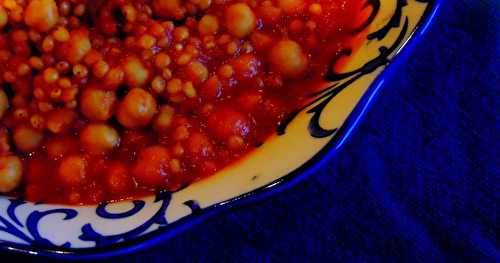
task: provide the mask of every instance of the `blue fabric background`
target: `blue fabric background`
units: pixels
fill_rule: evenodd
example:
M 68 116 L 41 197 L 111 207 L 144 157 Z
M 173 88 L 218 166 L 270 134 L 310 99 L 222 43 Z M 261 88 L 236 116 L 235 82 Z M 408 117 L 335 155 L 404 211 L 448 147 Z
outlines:
M 439 261 L 462 262 L 500 262 L 499 190 L 500 138 L 500 1 L 445 0 L 441 12 L 422 40 L 389 79 L 363 122 L 334 160 L 297 186 L 270 198 L 219 214 L 164 243 L 150 250 L 116 259 L 125 262 L 297 262 L 367 262 L 435 262 Z M 0 255 L 2 263 L 14 260 L 16 256 Z

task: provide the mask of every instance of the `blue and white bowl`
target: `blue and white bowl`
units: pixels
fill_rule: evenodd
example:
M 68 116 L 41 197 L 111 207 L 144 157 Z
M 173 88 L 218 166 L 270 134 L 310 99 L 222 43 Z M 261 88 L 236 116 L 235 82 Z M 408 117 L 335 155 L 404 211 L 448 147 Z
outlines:
M 366 0 L 366 8 L 372 12 L 367 28 L 366 39 L 358 50 L 352 53 L 344 70 L 328 76 L 329 82 L 321 92 L 313 95 L 313 100 L 303 108 L 287 123 L 280 128 L 275 136 L 242 161 L 220 172 L 216 175 L 175 192 L 164 192 L 139 200 L 80 207 L 31 203 L 21 200 L 0 196 L 0 248 L 9 251 L 38 255 L 78 258 L 97 258 L 131 252 L 165 240 L 208 215 L 225 208 L 256 198 L 260 198 L 294 183 L 307 175 L 336 152 L 350 134 L 385 81 L 384 77 L 387 73 L 387 67 L 408 43 L 410 39 L 417 39 L 425 30 L 440 4 L 440 0 Z

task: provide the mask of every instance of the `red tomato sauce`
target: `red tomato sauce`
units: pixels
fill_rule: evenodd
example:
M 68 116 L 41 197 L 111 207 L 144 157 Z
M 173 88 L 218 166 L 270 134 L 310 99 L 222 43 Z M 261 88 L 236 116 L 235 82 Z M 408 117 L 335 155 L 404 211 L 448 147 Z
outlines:
M 306 103 L 309 95 L 322 85 L 330 61 L 344 49 L 353 49 L 360 40 L 355 30 L 365 16 L 361 0 L 238 0 L 189 1 L 149 0 L 71 1 L 33 0 L 29 1 L 4 1 L 0 10 L 0 192 L 20 196 L 31 201 L 76 204 L 92 204 L 144 196 L 162 189 L 173 191 L 215 173 L 245 156 L 268 139 L 286 116 Z

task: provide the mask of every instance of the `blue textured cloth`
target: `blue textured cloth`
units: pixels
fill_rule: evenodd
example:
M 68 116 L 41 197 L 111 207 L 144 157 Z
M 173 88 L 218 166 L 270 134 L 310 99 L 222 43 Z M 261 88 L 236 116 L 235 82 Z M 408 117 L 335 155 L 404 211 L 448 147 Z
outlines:
M 340 152 L 329 164 L 297 186 L 270 198 L 219 214 L 160 245 L 147 251 L 117 259 L 127 262 L 165 262 L 169 260 L 177 262 L 309 262 L 313 261 L 370 262 L 435 262 L 439 261 L 462 262 L 500 262 L 499 218 L 500 108 L 500 0 L 468 1 L 446 0 L 439 15 L 422 40 L 388 81 L 365 119 Z M 14 256 L 2 256 L 8 260 Z

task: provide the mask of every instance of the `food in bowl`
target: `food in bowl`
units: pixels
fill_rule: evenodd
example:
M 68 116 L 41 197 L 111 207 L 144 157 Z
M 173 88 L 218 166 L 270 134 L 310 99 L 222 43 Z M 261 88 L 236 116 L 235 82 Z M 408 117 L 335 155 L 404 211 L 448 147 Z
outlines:
M 242 158 L 270 138 L 288 115 L 308 101 L 311 93 L 323 86 L 332 60 L 344 50 L 354 48 L 362 19 L 363 0 L 254 0 L 250 1 L 198 0 L 183 1 L 175 0 L 113 0 L 107 1 L 69 0 L 65 1 L 45 0 L 14 1 L 4 0 L 0 7 L 0 162 L 0 193 L 21 196 L 29 201 L 71 204 L 89 204 L 145 196 L 162 189 L 174 191 L 218 171 Z

